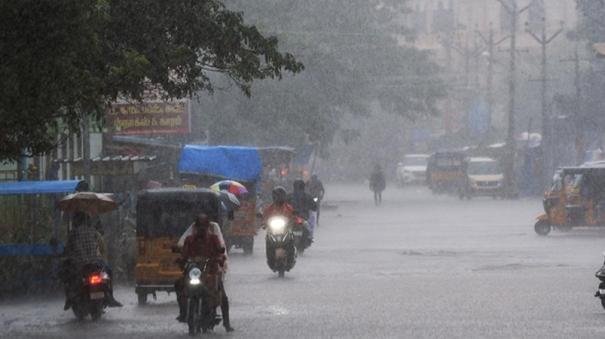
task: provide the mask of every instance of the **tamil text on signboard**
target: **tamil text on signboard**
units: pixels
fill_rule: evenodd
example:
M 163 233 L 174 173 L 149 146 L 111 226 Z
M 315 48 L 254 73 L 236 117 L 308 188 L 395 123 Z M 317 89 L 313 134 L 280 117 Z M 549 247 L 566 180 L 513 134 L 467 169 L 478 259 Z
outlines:
M 187 100 L 182 101 L 157 102 L 125 103 L 115 103 L 111 108 L 108 117 L 108 122 L 111 129 L 111 133 L 117 135 L 148 135 L 171 134 L 185 134 L 190 132 L 190 106 Z

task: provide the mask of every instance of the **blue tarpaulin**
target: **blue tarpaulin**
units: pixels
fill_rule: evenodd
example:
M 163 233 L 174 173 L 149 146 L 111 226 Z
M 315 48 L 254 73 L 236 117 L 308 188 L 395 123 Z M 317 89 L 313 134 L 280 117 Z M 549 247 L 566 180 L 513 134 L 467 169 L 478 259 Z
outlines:
M 0 257 L 13 256 L 48 256 L 61 254 L 64 252 L 64 248 L 63 244 L 61 244 L 54 246 L 47 244 L 35 244 L 31 245 L 27 244 L 5 244 L 0 246 Z
M 187 145 L 183 148 L 178 168 L 179 172 L 185 174 L 201 174 L 222 177 L 228 179 L 246 181 L 250 182 L 259 180 L 262 172 L 262 163 L 260 155 L 257 148 L 252 147 L 230 146 L 209 146 Z
M 24 181 L 0 183 L 0 195 L 27 194 L 41 194 L 64 193 L 70 193 L 75 192 L 78 187 L 82 182 L 78 180 L 67 180 L 63 181 Z

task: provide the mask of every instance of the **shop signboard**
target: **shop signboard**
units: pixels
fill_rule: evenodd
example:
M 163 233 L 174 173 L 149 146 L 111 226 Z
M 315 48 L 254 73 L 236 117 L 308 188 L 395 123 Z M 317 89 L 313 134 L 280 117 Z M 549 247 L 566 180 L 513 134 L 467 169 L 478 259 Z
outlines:
M 177 100 L 173 101 L 154 101 L 132 102 L 119 102 L 112 105 L 107 116 L 108 132 L 114 135 L 150 135 L 148 136 L 171 134 L 186 134 L 190 133 L 190 124 L 191 106 L 189 100 Z

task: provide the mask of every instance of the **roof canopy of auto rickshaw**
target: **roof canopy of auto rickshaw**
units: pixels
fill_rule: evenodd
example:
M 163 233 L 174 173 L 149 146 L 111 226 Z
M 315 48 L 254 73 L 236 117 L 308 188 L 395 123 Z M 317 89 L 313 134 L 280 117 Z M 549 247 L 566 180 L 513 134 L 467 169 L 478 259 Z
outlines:
M 601 176 L 605 177 L 605 166 L 595 166 L 593 167 L 567 167 L 561 168 L 563 174 L 566 175 L 573 175 L 578 174 L 585 175 L 587 174 L 593 176 Z

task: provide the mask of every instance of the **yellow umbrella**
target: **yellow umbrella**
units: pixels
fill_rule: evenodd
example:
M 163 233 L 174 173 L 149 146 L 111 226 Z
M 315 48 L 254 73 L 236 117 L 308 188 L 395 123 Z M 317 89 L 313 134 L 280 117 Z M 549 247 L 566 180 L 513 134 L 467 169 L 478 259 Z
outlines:
M 59 201 L 58 206 L 60 210 L 67 212 L 84 212 L 92 215 L 104 213 L 111 211 L 117 208 L 117 203 L 106 194 L 91 192 L 79 192 L 70 194 Z

